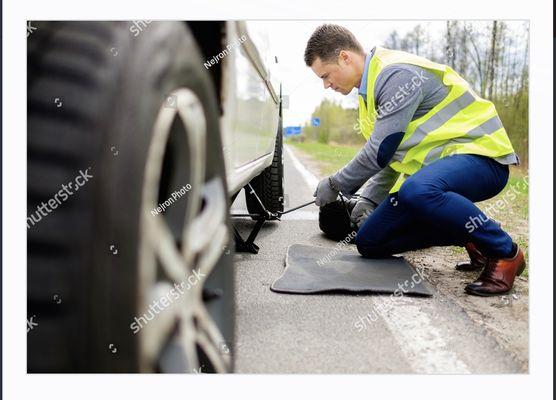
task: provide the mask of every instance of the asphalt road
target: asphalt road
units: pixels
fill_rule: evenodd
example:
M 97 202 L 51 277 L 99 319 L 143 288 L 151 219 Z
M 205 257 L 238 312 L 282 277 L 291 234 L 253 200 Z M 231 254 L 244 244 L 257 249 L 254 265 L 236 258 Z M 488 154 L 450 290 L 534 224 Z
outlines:
M 498 373 L 521 372 L 519 364 L 490 337 L 482 327 L 472 322 L 463 309 L 435 290 L 433 298 L 404 297 L 386 312 L 379 312 L 380 306 L 390 295 L 315 294 L 311 295 L 278 294 L 270 290 L 271 283 L 280 276 L 285 266 L 286 249 L 290 244 L 298 243 L 334 247 L 336 243 L 323 237 L 318 227 L 318 208 L 313 205 L 287 215 L 279 222 L 267 223 L 262 229 L 256 241 L 260 248 L 258 255 L 243 253 L 235 254 L 236 282 L 236 341 L 232 347 L 235 357 L 235 371 L 241 373 Z M 317 180 L 286 147 L 284 163 L 285 174 L 286 209 L 311 200 Z M 235 224 L 244 235 L 255 222 L 248 220 L 233 220 Z M 245 209 L 242 193 L 231 208 L 235 211 Z M 349 248 L 356 253 L 355 245 Z

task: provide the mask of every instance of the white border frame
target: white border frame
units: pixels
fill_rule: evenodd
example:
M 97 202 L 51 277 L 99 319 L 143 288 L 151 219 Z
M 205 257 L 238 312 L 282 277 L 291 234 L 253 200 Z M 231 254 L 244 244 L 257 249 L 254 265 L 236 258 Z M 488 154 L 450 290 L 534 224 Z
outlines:
M 7 399 L 96 399 L 124 395 L 128 398 L 170 398 L 174 396 L 230 396 L 232 392 L 244 397 L 270 398 L 307 397 L 345 398 L 355 395 L 400 398 L 410 391 L 419 398 L 482 399 L 491 397 L 509 399 L 552 398 L 553 304 L 552 212 L 553 82 L 552 1 L 535 1 L 525 4 L 521 1 L 489 2 L 482 0 L 471 0 L 450 4 L 443 2 L 398 0 L 390 2 L 352 1 L 322 1 L 311 3 L 254 0 L 220 1 L 178 1 L 130 3 L 101 0 L 86 2 L 60 0 L 55 2 L 37 1 L 4 1 L 3 38 L 3 251 L 3 392 Z M 530 19 L 530 25 L 530 205 L 530 371 L 529 375 L 430 376 L 368 375 L 320 376 L 295 375 L 291 376 L 267 375 L 254 377 L 247 375 L 222 376 L 190 375 L 26 375 L 26 334 L 24 330 L 26 313 L 26 20 L 91 19 L 100 20 L 111 19 L 134 20 L 143 18 L 151 20 L 162 19 L 325 19 L 329 20 L 352 19 Z

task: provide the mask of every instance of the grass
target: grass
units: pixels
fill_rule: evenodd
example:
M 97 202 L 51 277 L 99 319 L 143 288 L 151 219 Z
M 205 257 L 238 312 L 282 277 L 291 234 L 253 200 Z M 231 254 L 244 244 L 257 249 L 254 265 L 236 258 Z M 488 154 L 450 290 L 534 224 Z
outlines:
M 326 144 L 315 142 L 295 142 L 285 141 L 289 144 L 302 151 L 313 159 L 318 164 L 320 171 L 323 175 L 331 175 L 352 160 L 353 158 L 362 147 L 363 146 L 351 146 L 331 144 Z
M 506 186 L 498 195 L 491 199 L 476 204 L 491 217 L 502 223 L 503 228 L 511 235 L 513 239 L 524 251 L 527 256 L 529 239 L 528 222 L 529 207 L 528 197 L 527 170 L 523 168 L 512 168 L 510 177 Z M 322 175 L 328 175 L 332 174 L 344 166 L 355 156 L 362 146 L 358 145 L 353 146 L 312 142 L 300 142 L 286 141 L 289 145 L 293 146 L 314 160 Z M 453 247 L 453 251 L 458 254 L 464 252 L 464 248 Z M 528 277 L 528 267 L 521 276 Z
M 488 215 L 501 222 L 503 229 L 511 235 L 513 240 L 520 246 L 526 255 L 527 267 L 523 273 L 522 277 L 528 278 L 529 269 L 528 256 L 529 232 L 528 226 L 529 222 L 529 203 L 528 180 L 527 170 L 520 168 L 510 168 L 511 175 L 505 188 L 495 197 L 477 205 L 483 210 L 495 210 Z

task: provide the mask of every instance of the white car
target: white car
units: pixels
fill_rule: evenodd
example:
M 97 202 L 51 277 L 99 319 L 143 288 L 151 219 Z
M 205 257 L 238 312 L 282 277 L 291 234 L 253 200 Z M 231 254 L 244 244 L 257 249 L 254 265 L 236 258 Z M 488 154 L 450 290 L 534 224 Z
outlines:
M 229 211 L 230 203 L 249 182 L 269 212 L 283 211 L 283 182 L 280 84 L 274 70 L 277 60 L 262 24 L 237 21 L 155 22 L 151 21 L 85 22 L 31 22 L 35 29 L 28 40 L 28 315 L 33 327 L 28 332 L 28 372 L 228 372 L 233 370 L 234 289 L 233 268 L 233 235 Z M 257 212 L 251 196 L 246 203 L 251 212 Z

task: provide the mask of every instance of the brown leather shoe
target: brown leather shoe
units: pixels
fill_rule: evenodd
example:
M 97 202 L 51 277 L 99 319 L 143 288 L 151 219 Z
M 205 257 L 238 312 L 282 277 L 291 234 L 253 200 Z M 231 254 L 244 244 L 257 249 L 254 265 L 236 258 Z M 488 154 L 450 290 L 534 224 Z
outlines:
M 473 243 L 470 242 L 465 245 L 465 248 L 471 260 L 467 262 L 461 262 L 456 265 L 455 269 L 461 271 L 475 271 L 483 269 L 488 263 L 488 259 L 481 253 L 479 251 Z
M 499 259 L 490 259 L 487 265 L 477 280 L 469 284 L 465 287 L 465 291 L 470 294 L 481 296 L 490 296 L 506 294 L 512 289 L 516 275 L 521 275 L 526 265 L 523 251 L 518 246 L 515 256 L 511 258 Z

